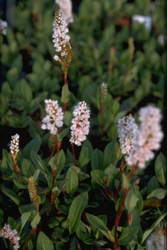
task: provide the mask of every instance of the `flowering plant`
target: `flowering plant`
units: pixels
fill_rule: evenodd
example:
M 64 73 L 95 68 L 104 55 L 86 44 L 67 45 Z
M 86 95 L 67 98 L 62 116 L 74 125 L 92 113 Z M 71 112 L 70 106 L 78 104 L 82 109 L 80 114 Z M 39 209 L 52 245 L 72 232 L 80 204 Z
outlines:
M 107 43 L 113 30 L 110 19 L 115 17 L 119 9 L 115 1 L 90 1 L 84 0 L 80 6 L 80 12 L 78 16 L 71 13 L 71 2 L 66 0 L 60 1 L 56 0 L 58 10 L 54 14 L 54 21 L 49 23 L 52 29 L 53 44 L 47 43 L 41 31 L 47 29 L 44 22 L 41 26 L 41 18 L 46 19 L 50 17 L 50 8 L 47 15 L 42 14 L 42 9 L 34 8 L 31 16 L 37 33 L 37 41 L 34 49 L 34 39 L 31 45 L 32 58 L 37 61 L 32 68 L 33 72 L 28 74 L 27 79 L 13 79 L 17 70 L 12 68 L 7 73 L 7 81 L 3 83 L 2 90 L 2 129 L 6 123 L 16 128 L 2 151 L 0 170 L 1 174 L 0 195 L 1 202 L 0 215 L 0 242 L 3 249 L 71 250 L 78 249 L 90 250 L 105 249 L 124 250 L 151 249 L 155 246 L 160 249 L 165 245 L 166 237 L 166 218 L 167 214 L 166 197 L 166 180 L 167 168 L 166 157 L 161 148 L 164 136 L 162 126 L 162 98 L 154 83 L 150 83 L 152 68 L 147 65 L 145 74 L 138 64 L 142 58 L 141 51 L 136 49 L 137 44 L 140 40 L 137 27 L 133 38 L 126 36 L 127 49 L 123 53 L 119 39 L 128 31 L 121 26 L 123 21 L 119 19 L 116 26 L 120 24 L 120 38 L 116 31 L 115 41 L 112 45 Z M 146 84 L 143 79 L 147 79 L 149 87 L 144 93 L 145 97 L 152 96 L 157 97 L 157 103 L 148 101 L 143 96 L 143 90 Z M 102 40 L 98 42 L 100 29 L 98 19 L 103 20 L 106 25 Z M 45 60 L 45 55 L 38 52 L 47 45 L 52 57 Z M 129 14 L 131 9 L 128 3 L 124 5 L 124 0 L 117 1 Z M 74 82 L 74 74 L 78 74 L 79 81 L 77 90 Z M 21 44 L 22 39 L 19 32 L 16 37 Z M 3 63 L 7 65 L 8 59 L 3 55 Z M 107 16 L 106 20 L 101 12 L 102 7 Z M 29 136 L 29 140 L 25 142 L 25 131 Z M 92 45 L 92 31 L 96 32 Z M 128 97 L 135 89 L 135 93 L 132 98 Z M 12 33 L 9 28 L 7 32 L 9 38 Z M 44 43 L 38 43 L 42 36 Z M 93 9 L 94 15 L 89 16 Z M 85 49 L 82 54 L 82 45 Z M 22 133 L 21 127 L 25 129 Z M 121 53 L 121 58 L 118 62 Z

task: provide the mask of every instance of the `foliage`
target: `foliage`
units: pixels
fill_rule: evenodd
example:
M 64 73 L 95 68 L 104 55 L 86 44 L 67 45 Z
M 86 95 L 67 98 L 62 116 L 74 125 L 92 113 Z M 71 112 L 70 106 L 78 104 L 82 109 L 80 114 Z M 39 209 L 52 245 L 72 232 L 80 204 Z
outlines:
M 15 19 L 14 28 L 7 27 L 7 37 L 3 36 L 0 41 L 2 47 L 1 60 L 4 76 L 0 96 L 1 100 L 0 121 L 2 135 L 5 130 L 9 131 L 8 136 L 3 136 L 3 146 L 0 169 L 1 173 L 0 196 L 1 205 L 0 214 L 0 229 L 6 223 L 10 224 L 11 228 L 17 230 L 20 237 L 21 249 L 37 250 L 90 249 L 123 249 L 132 250 L 145 248 L 147 238 L 159 224 L 163 224 L 167 214 L 166 203 L 166 185 L 167 163 L 166 157 L 159 149 L 154 160 L 146 163 L 147 168 L 143 169 L 136 168 L 135 174 L 130 166 L 123 167 L 125 163 L 117 138 L 117 120 L 131 112 L 137 118 L 136 111 L 141 107 L 151 102 L 163 110 L 165 67 L 163 59 L 166 53 L 164 47 L 158 43 L 158 35 L 163 34 L 162 17 L 162 5 L 155 5 L 155 12 L 150 8 L 149 1 L 101 0 L 96 1 L 82 0 L 77 13 L 73 13 L 74 22 L 69 26 L 71 41 L 72 60 L 68 69 L 68 82 L 63 82 L 65 69 L 53 60 L 54 48 L 52 41 L 52 25 L 54 12 L 57 8 L 54 1 L 18 1 L 15 7 Z M 69 142 L 70 135 L 69 128 L 71 124 L 73 107 L 81 100 L 87 102 L 91 110 L 90 131 L 88 138 L 80 147 L 71 146 Z M 64 127 L 54 137 L 41 129 L 41 122 L 45 112 L 44 99 L 58 100 L 64 110 Z M 16 166 L 13 162 L 12 156 L 9 152 L 9 141 L 13 131 L 20 134 L 20 146 Z M 150 15 L 152 19 L 152 27 L 151 32 L 142 24 L 133 22 L 134 14 L 146 16 Z M 32 176 L 36 189 L 36 201 L 39 205 L 39 210 L 31 198 L 29 180 Z M 100 84 L 103 82 L 107 83 L 108 92 L 105 99 L 101 96 Z M 13 249 L 7 240 L 1 236 L 0 241 L 3 249 Z M 134 51 L 130 42 L 130 38 L 134 39 Z

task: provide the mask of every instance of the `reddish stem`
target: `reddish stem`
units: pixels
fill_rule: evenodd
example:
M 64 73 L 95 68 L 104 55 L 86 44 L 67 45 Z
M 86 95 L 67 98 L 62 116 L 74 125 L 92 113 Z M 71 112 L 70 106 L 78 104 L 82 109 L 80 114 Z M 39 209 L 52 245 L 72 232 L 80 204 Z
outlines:
M 20 172 L 15 164 L 13 167 L 14 170 L 23 182 L 26 184 L 26 182 L 20 173 Z
M 132 166 L 132 170 L 130 176 L 129 175 L 129 180 L 132 178 L 136 170 L 136 166 Z
M 117 228 L 119 224 L 122 213 L 124 208 L 126 196 L 129 190 L 129 188 L 125 188 L 127 189 L 124 189 L 123 193 L 123 197 L 121 202 L 120 205 L 119 209 L 116 214 L 115 223 L 115 241 L 114 243 L 115 249 L 120 249 L 119 247 L 117 233 Z
M 115 222 L 115 226 L 118 226 L 120 221 L 121 216 L 124 208 L 125 203 L 125 199 L 127 194 L 129 190 L 129 188 L 125 188 L 127 189 L 124 189 L 123 193 L 123 197 L 121 202 L 120 205 L 119 209 L 116 214 Z
M 118 194 L 120 191 L 122 187 L 122 176 L 123 170 L 126 166 L 127 164 L 126 162 L 123 166 L 121 163 L 120 170 L 120 176 L 121 174 L 120 181 L 118 187 L 116 191 L 116 195 L 115 198 L 117 201 Z
M 71 143 L 73 156 L 75 166 L 77 166 L 75 152 L 74 145 L 75 144 Z
M 24 250 L 28 242 L 34 233 L 36 232 L 37 228 L 36 226 L 35 228 L 33 228 L 30 234 L 23 247 L 22 246 L 22 250 Z
M 64 86 L 67 82 L 67 73 L 64 73 Z
M 52 181 L 52 190 L 54 188 L 55 178 L 56 174 L 56 170 L 57 169 L 53 168 L 52 173 L 53 178 Z

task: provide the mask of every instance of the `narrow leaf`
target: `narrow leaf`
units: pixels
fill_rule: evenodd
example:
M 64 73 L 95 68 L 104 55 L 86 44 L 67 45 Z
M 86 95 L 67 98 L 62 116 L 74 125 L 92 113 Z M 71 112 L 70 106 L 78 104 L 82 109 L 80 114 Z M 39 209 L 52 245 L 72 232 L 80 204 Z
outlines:
M 69 227 L 69 230 L 70 234 L 74 232 L 77 228 L 79 225 L 81 217 L 81 215 L 86 206 L 87 206 L 88 202 L 88 194 L 89 193 L 85 192 L 83 193 L 82 193 L 75 198 L 72 203 L 69 210 L 69 214 L 67 218 L 68 223 Z
M 142 244 L 150 234 L 155 228 L 167 215 L 167 213 L 166 213 L 162 215 L 152 224 L 153 225 L 149 228 L 151 229 L 146 230 L 143 235 L 143 237 L 141 243 Z
M 61 102 L 63 103 L 67 103 L 69 100 L 70 93 L 67 82 L 63 87 L 62 89 L 61 98 Z
M 152 198 L 150 197 L 155 197 L 159 199 L 163 199 L 165 196 L 167 192 L 165 189 L 161 188 L 158 188 L 156 189 L 150 193 L 147 197 L 147 199 Z
M 1 189 L 3 193 L 11 199 L 19 206 L 20 202 L 20 199 L 19 198 L 13 191 L 2 186 L 1 185 Z
M 123 228 L 120 236 L 118 240 L 119 244 L 122 245 L 129 244 L 127 243 L 131 242 L 136 235 L 138 231 L 139 227 L 137 226 L 131 226 L 129 227 Z
M 22 225 L 21 229 L 23 229 L 24 226 L 29 218 L 31 214 L 31 212 L 25 212 L 27 213 L 23 213 L 21 216 L 21 221 Z
M 161 152 L 157 157 L 155 163 L 155 173 L 157 178 L 159 182 L 160 183 L 165 187 L 166 187 L 166 183 L 167 167 L 167 161 L 165 157 Z
M 23 154 L 25 158 L 29 158 L 31 151 L 32 150 L 37 153 L 39 151 L 41 144 L 41 140 L 40 136 L 37 136 L 31 140 L 24 148 L 23 150 Z
M 47 174 L 49 174 L 49 171 L 42 160 L 39 155 L 38 155 L 33 151 L 31 151 L 31 159 L 37 169 L 38 168 L 42 173 Z
M 40 221 L 41 219 L 40 214 L 39 216 L 39 212 L 37 212 L 34 218 L 31 223 L 31 227 L 33 228 L 37 228 L 36 227 Z
M 67 172 L 66 177 L 67 181 L 66 186 L 66 191 L 67 193 L 73 195 L 71 194 L 75 193 L 78 187 L 78 182 L 79 184 L 78 177 L 78 176 L 75 170 L 71 167 L 70 167 Z
M 103 169 L 103 155 L 102 151 L 101 151 L 97 149 L 93 150 L 93 151 L 91 155 L 91 167 L 93 170 L 98 169 L 104 170 Z
M 100 186 L 105 187 L 104 184 L 103 180 L 105 175 L 103 171 L 101 170 L 92 170 L 91 172 L 91 176 L 95 182 L 99 184 Z
M 109 240 L 108 229 L 107 227 L 102 220 L 96 216 L 92 215 L 87 213 L 86 216 L 90 223 L 93 225 L 102 232 L 103 236 L 104 234 Z

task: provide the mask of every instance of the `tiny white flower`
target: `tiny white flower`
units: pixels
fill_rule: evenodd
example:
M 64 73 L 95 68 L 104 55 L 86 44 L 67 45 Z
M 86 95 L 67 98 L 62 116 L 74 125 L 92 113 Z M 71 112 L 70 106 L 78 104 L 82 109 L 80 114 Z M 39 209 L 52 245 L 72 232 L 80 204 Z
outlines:
M 66 21 L 65 20 L 64 21 L 60 12 L 56 12 L 55 17 L 55 19 L 53 23 L 53 41 L 56 52 L 60 52 L 61 56 L 64 57 L 68 55 L 68 48 L 70 47 L 71 49 L 70 43 L 69 45 L 70 36 L 68 35 L 67 34 L 69 30 L 68 30 Z M 54 58 L 56 61 L 60 59 L 59 58 L 58 56 L 54 56 Z M 69 47 L 67 45 L 68 42 L 69 46 Z
M 118 130 L 118 134 L 121 150 L 123 154 L 126 154 L 126 157 L 130 155 L 129 154 L 133 147 L 132 145 L 132 141 L 138 128 L 138 127 L 135 122 L 135 119 L 131 116 L 127 116 L 118 120 L 118 125 L 117 123 Z
M 7 25 L 8 26 L 7 22 L 2 20 L 1 18 L 0 20 L 0 33 L 3 33 L 1 34 L 6 35 L 7 34 L 6 29 Z
M 16 158 L 17 155 L 19 151 L 19 137 L 21 137 L 17 134 L 13 136 L 12 137 L 12 138 L 10 146 L 10 152 L 12 155 L 12 157 Z
M 41 130 L 42 129 L 46 129 L 50 130 L 51 135 L 52 134 L 56 134 L 59 128 L 63 126 L 63 121 L 64 115 L 62 111 L 62 108 L 58 106 L 58 101 L 54 101 L 49 99 L 50 100 L 45 100 L 45 109 L 47 113 L 47 114 L 42 120 Z
M 161 119 L 161 114 L 159 109 L 151 105 L 140 109 L 139 114 L 140 127 L 139 128 L 135 135 L 134 139 L 133 140 L 133 148 L 130 153 L 126 160 L 129 166 L 130 165 L 138 165 L 138 167 L 143 168 L 145 167 L 145 162 L 154 158 L 154 155 L 153 150 L 158 150 L 160 147 L 160 142 L 161 142 L 163 138 L 163 134 L 162 132 L 160 123 Z
M 56 0 L 54 1 L 58 4 L 60 13 L 62 14 L 62 18 L 66 21 L 67 25 L 69 23 L 71 23 L 73 22 L 72 11 L 72 5 L 71 0 Z
M 3 238 L 9 239 L 10 243 L 13 247 L 15 249 L 19 249 L 20 247 L 19 243 L 20 237 L 16 234 L 18 234 L 17 230 L 14 229 L 14 230 L 11 229 L 9 224 L 5 224 L 3 228 L 1 229 L 0 233 L 0 237 L 5 237 Z
M 55 54 L 54 58 L 57 62 L 59 59 L 60 58 L 56 55 Z
M 79 102 L 77 106 L 74 107 L 73 115 L 74 117 L 72 120 L 72 124 L 70 128 L 71 130 L 71 135 L 70 142 L 75 144 L 78 146 L 80 146 L 82 142 L 86 140 L 86 135 L 88 135 L 89 131 L 90 123 L 88 120 L 90 117 L 90 110 L 86 103 L 87 102 L 81 101 L 83 102 Z

